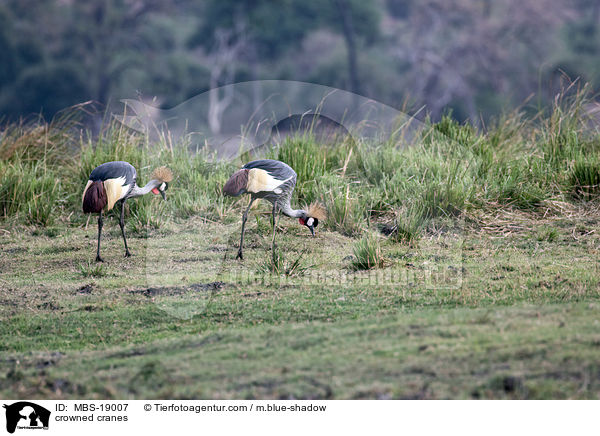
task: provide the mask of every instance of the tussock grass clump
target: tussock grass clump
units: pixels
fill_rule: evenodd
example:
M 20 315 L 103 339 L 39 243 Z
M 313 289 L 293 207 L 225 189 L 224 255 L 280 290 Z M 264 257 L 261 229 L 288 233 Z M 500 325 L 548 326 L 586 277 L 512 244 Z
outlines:
M 278 246 L 275 246 L 270 255 L 265 258 L 259 266 L 258 270 L 262 273 L 280 275 L 284 275 L 288 277 L 296 277 L 301 276 L 311 267 L 305 264 L 302 260 L 304 253 L 301 253 L 299 256 L 292 260 L 286 259 L 286 257 Z
M 542 242 L 544 241 L 549 242 L 553 242 L 557 240 L 559 236 L 559 232 L 556 228 L 550 227 L 546 228 L 540 229 L 535 233 L 535 239 L 538 241 Z
M 217 162 L 213 163 L 208 161 L 206 156 L 200 154 L 190 157 L 185 148 L 177 148 L 166 157 L 165 162 L 174 173 L 174 181 L 170 183 L 167 195 L 167 202 L 170 213 L 177 218 L 186 218 L 192 216 L 201 216 L 213 220 L 224 220 L 232 211 L 233 206 L 237 200 L 222 195 L 222 188 L 229 177 L 236 168 L 232 165 Z
M 73 129 L 77 124 L 77 111 L 68 110 L 47 124 L 42 118 L 32 121 L 24 121 L 0 127 L 0 220 L 43 226 L 52 225 L 57 217 L 67 212 L 66 206 L 68 195 L 63 189 L 64 177 L 61 175 L 65 167 L 73 164 L 73 150 L 77 141 Z
M 80 274 L 85 278 L 91 277 L 98 278 L 103 277 L 107 275 L 104 264 L 88 261 L 85 263 L 80 263 L 79 268 Z
M 355 197 L 356 193 L 351 192 L 350 185 L 345 184 L 334 176 L 330 178 L 323 180 L 318 184 L 321 189 L 323 203 L 327 205 L 328 214 L 327 219 L 324 223 L 327 228 L 348 236 L 355 236 L 360 234 L 366 226 L 364 218 L 364 202 Z
M 396 211 L 394 225 L 391 231 L 390 236 L 394 241 L 407 244 L 411 246 L 415 245 L 420 238 L 424 231 L 427 223 L 424 213 L 421 207 L 418 205 L 410 205 Z
M 150 159 L 151 151 L 154 156 L 161 158 L 160 147 L 155 150 L 150 150 L 148 145 L 143 136 L 136 132 L 130 130 L 121 125 L 111 124 L 104 129 L 98 137 L 94 140 L 90 138 L 82 141 L 80 145 L 79 158 L 74 166 L 77 172 L 73 174 L 74 178 L 82 183 L 87 180 L 92 170 L 101 163 L 112 161 L 126 161 L 132 164 L 138 170 L 138 179 L 146 178 L 149 174 L 144 171 L 151 164 Z
M 356 168 L 355 173 L 359 174 L 370 184 L 374 186 L 385 187 L 389 183 L 396 173 L 405 169 L 407 161 L 407 155 L 403 150 L 399 150 L 389 144 L 385 144 L 378 146 L 371 146 L 371 144 L 361 144 L 362 146 L 357 148 L 356 153 Z
M 351 269 L 356 270 L 365 270 L 384 267 L 386 262 L 382 252 L 379 240 L 372 233 L 367 233 L 353 245 L 353 250 L 354 258 L 351 264 Z
M 5 161 L 17 160 L 31 162 L 42 160 L 49 164 L 59 165 L 72 160 L 75 147 L 78 141 L 74 128 L 78 126 L 77 120 L 80 112 L 70 107 L 50 122 L 46 122 L 41 118 L 31 121 L 20 121 L 16 123 L 7 125 L 0 129 L 0 160 Z
M 531 210 L 538 206 L 545 200 L 553 196 L 552 181 L 548 179 L 547 170 L 542 160 L 536 157 L 531 157 L 524 160 L 519 160 L 498 163 L 493 173 L 485 178 L 486 188 L 484 192 L 486 202 L 502 204 L 524 210 Z
M 307 181 L 311 181 L 325 174 L 330 168 L 328 160 L 328 152 L 327 148 L 318 144 L 308 135 L 292 138 L 286 138 L 282 144 L 272 152 L 272 158 L 285 162 L 293 168 L 294 168 L 298 175 L 298 185 Z
M 588 201 L 597 198 L 600 193 L 600 160 L 596 158 L 592 159 L 588 159 L 579 154 L 575 160 L 571 169 L 568 175 L 567 184 L 568 188 L 576 198 Z
M 55 219 L 60 213 L 59 209 L 64 205 L 61 181 L 54 172 L 45 167 L 44 161 L 32 162 L 27 162 L 17 159 L 11 162 L 0 161 L 0 218 L 5 220 L 20 221 L 29 224 L 44 226 L 52 225 Z
M 311 134 L 307 133 L 300 136 L 286 138 L 281 145 L 275 148 L 268 154 L 269 158 L 279 160 L 288 164 L 295 170 L 298 176 L 295 192 L 301 202 L 311 203 L 319 199 L 315 184 L 320 178 L 335 174 L 344 166 L 345 159 L 349 153 L 349 147 L 345 142 L 331 145 L 319 144 Z
M 318 177 L 338 169 L 342 166 L 349 151 L 349 144 L 342 142 L 333 145 L 319 143 L 309 132 L 305 134 L 293 137 L 286 138 L 282 144 L 274 149 L 270 154 L 271 158 L 283 161 L 295 169 L 298 175 L 298 183 L 302 183 L 313 180 Z
M 430 130 L 426 130 L 424 135 L 426 140 L 429 138 L 435 138 L 455 142 L 467 148 L 473 147 L 475 144 L 484 142 L 482 137 L 477 132 L 474 127 L 468 124 L 461 124 L 456 120 L 451 117 L 452 113 L 450 112 L 445 114 L 439 122 L 432 125 Z
M 161 200 L 146 196 L 127 202 L 130 207 L 130 215 L 131 215 L 127 221 L 128 225 L 132 232 L 141 237 L 147 236 L 148 231 L 159 229 L 164 222 L 165 206 Z M 115 214 L 121 213 L 116 209 Z
M 550 114 L 541 120 L 540 127 L 535 133 L 544 157 L 553 170 L 559 170 L 564 169 L 564 164 L 574 156 L 584 146 L 587 129 L 585 125 L 586 120 L 583 109 L 586 102 L 590 97 L 588 85 L 577 89 L 578 83 L 573 83 L 556 96 Z
M 429 217 L 448 216 L 458 216 L 464 208 L 469 196 L 469 188 L 464 186 L 456 185 L 451 179 L 444 183 L 429 183 L 425 185 L 420 200 L 425 216 Z

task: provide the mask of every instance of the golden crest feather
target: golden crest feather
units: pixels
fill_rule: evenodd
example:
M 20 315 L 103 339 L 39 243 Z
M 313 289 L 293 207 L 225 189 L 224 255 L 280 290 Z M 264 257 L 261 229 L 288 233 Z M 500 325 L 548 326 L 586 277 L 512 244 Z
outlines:
M 309 205 L 306 210 L 309 217 L 317 218 L 319 221 L 324 220 L 327 218 L 326 209 L 319 203 L 314 202 Z
M 171 170 L 165 166 L 162 166 L 155 169 L 152 174 L 151 179 L 155 180 L 159 180 L 159 181 L 168 183 L 172 181 L 173 177 L 173 174 Z

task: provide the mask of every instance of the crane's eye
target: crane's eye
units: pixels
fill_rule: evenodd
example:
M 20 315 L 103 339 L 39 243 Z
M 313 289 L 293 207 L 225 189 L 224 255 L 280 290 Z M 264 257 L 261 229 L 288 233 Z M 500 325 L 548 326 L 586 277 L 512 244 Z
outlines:
M 315 220 L 311 217 L 307 219 L 306 224 L 308 226 L 312 226 L 314 221 Z
M 166 190 L 168 186 L 166 182 L 164 182 L 160 185 L 159 190 L 163 191 L 167 191 Z

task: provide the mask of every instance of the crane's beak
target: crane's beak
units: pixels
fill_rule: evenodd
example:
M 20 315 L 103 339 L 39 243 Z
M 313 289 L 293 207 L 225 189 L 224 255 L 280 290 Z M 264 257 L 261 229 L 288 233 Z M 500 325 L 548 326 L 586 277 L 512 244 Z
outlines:
M 315 237 L 315 233 L 314 228 L 313 226 L 307 226 L 310 230 L 312 234 L 313 237 Z
M 166 202 L 166 195 L 165 191 L 160 191 L 160 193 L 164 201 L 165 200 Z

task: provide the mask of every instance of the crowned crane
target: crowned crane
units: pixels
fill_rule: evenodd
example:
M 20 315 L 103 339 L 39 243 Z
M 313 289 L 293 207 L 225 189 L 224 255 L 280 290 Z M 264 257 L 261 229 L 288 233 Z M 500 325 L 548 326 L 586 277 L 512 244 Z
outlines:
M 156 195 L 160 194 L 163 200 L 167 200 L 165 192 L 168 188 L 168 184 L 173 178 L 172 173 L 167 167 L 160 167 L 155 169 L 149 182 L 141 189 L 136 183 L 137 174 L 135 168 L 127 162 L 121 161 L 103 163 L 92 171 L 82 196 L 82 207 L 84 213 L 99 213 L 98 222 L 98 236 L 96 261 L 103 262 L 100 253 L 100 245 L 103 222 L 103 210 L 110 211 L 114 206 L 116 202 L 120 201 L 120 226 L 125 248 L 125 257 L 131 257 L 127 244 L 124 225 L 124 210 L 127 199 L 141 196 L 151 192 Z
M 234 173 L 223 187 L 223 194 L 231 196 L 238 196 L 248 192 L 251 196 L 250 203 L 243 214 L 240 243 L 238 253 L 236 258 L 243 259 L 243 245 L 245 226 L 250 208 L 256 199 L 265 199 L 272 203 L 272 223 L 273 227 L 272 250 L 275 244 L 276 217 L 280 211 L 287 216 L 299 219 L 299 223 L 309 228 L 314 238 L 315 234 L 314 229 L 318 226 L 319 220 L 325 219 L 325 210 L 320 206 L 314 203 L 305 210 L 295 210 L 291 208 L 290 202 L 292 194 L 296 184 L 297 175 L 293 169 L 285 163 L 276 160 L 264 159 L 250 162 Z

